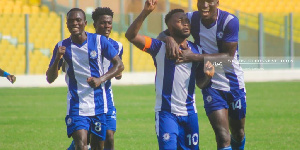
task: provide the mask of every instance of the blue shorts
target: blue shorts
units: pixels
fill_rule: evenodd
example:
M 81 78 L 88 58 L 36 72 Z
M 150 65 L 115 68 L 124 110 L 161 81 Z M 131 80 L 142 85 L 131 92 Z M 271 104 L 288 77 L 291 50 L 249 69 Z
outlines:
M 71 137 L 72 133 L 75 131 L 83 129 L 88 131 L 89 132 L 90 132 L 101 138 L 101 140 L 105 140 L 106 134 L 106 115 L 104 114 L 99 114 L 101 115 L 91 116 L 75 116 L 67 115 L 65 119 L 65 120 L 67 127 L 67 133 L 68 137 Z
M 196 113 L 195 114 L 191 114 L 187 116 L 178 116 L 169 112 L 165 111 L 159 111 L 161 112 L 156 112 L 155 121 L 156 132 L 160 150 L 174 150 L 178 149 L 187 150 L 198 150 L 199 148 L 199 132 L 198 117 Z
M 228 109 L 228 113 L 231 118 L 239 120 L 245 118 L 246 114 L 246 93 L 244 88 L 242 89 L 227 91 L 223 91 L 215 89 L 209 86 L 209 87 L 203 89 L 202 91 L 204 103 L 204 107 L 206 111 L 206 113 L 208 116 L 211 112 L 222 109 Z
M 116 112 L 117 112 L 115 108 L 114 109 L 107 112 L 106 117 L 106 122 L 107 126 L 106 130 L 109 130 L 116 131 Z

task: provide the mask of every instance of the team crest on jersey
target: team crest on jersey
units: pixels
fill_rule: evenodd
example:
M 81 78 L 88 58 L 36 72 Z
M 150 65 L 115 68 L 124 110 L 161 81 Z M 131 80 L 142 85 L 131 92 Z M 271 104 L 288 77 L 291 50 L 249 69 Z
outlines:
M 72 123 L 72 118 L 69 117 L 67 120 L 67 126 L 71 125 Z
M 209 94 L 209 97 L 208 95 L 206 99 L 209 104 L 212 100 L 212 98 Z
M 166 141 L 167 141 L 171 138 L 170 137 L 169 133 L 165 133 L 163 136 L 163 140 Z
M 93 49 L 90 53 L 90 58 L 94 59 L 97 58 L 97 52 L 94 50 Z
M 223 35 L 223 34 L 222 30 L 221 32 L 218 32 L 217 35 L 218 39 L 222 39 Z

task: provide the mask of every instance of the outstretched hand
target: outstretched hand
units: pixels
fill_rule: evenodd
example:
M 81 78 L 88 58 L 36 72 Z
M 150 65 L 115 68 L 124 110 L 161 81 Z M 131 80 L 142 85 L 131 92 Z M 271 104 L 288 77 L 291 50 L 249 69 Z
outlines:
M 207 61 L 205 65 L 204 66 L 204 71 L 205 75 L 211 78 L 214 76 L 215 70 L 214 66 L 213 65 L 210 61 Z
M 157 1 L 159 0 L 147 0 L 145 1 L 144 10 L 150 13 L 151 12 L 154 10 L 157 4 Z
M 16 81 L 16 77 L 13 75 L 8 75 L 7 78 L 12 84 Z
M 93 77 L 89 77 L 88 79 L 87 77 L 87 83 L 91 86 L 89 87 L 95 88 L 101 85 L 102 82 L 100 78 Z

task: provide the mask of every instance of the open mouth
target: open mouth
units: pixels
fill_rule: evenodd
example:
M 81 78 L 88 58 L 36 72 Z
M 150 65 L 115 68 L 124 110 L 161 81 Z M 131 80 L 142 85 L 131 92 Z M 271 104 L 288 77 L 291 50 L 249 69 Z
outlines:
M 183 32 L 189 32 L 191 30 L 188 28 L 183 28 Z
M 206 16 L 207 15 L 209 15 L 209 11 L 206 11 L 202 10 L 202 14 Z
M 75 32 L 80 30 L 78 29 L 80 28 L 74 27 L 70 29 L 72 30 L 71 31 Z

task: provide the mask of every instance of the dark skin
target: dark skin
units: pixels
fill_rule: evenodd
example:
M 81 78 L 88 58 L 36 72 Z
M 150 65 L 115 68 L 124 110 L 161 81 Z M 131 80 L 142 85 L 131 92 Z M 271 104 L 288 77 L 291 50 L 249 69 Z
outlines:
M 13 84 L 16 80 L 16 77 L 13 75 L 8 75 L 6 78 Z M 4 72 L 5 71 L 0 68 L 0 76 L 3 76 Z
M 112 27 L 112 23 L 113 19 L 112 16 L 108 15 L 101 15 L 93 24 L 97 34 L 103 35 L 104 36 L 109 37 L 110 34 L 113 26 Z M 106 139 L 104 144 L 104 148 L 107 149 L 114 149 L 114 135 L 115 131 L 111 130 L 106 130 Z M 115 79 L 119 79 L 118 80 L 122 78 L 122 73 L 121 73 L 116 76 L 115 75 Z
M 186 13 L 180 12 L 173 14 L 171 18 L 167 23 L 168 29 L 169 34 L 170 32 L 170 36 L 175 44 L 175 46 L 179 48 L 179 46 L 183 49 L 182 51 L 188 50 L 192 53 L 189 49 L 187 45 L 187 39 L 186 39 L 190 34 L 190 23 L 188 19 L 185 14 Z M 152 0 L 147 0 L 145 4 L 144 8 L 141 13 L 136 19 L 130 26 L 127 31 L 125 35 L 128 40 L 140 49 L 142 50 L 145 46 L 145 39 L 143 35 L 139 35 L 138 32 L 145 18 L 154 10 L 157 3 L 157 1 L 156 0 L 150 1 Z M 214 68 L 211 64 L 210 62 L 206 62 L 205 66 L 204 67 L 205 76 L 201 78 L 201 80 L 195 82 L 197 82 L 197 86 L 202 88 L 209 84 L 210 80 L 214 74 Z
M 233 119 L 228 116 L 228 109 L 222 109 L 212 112 L 208 117 L 216 135 L 217 147 L 221 148 L 229 146 L 231 139 L 229 130 L 230 128 L 231 134 L 236 141 L 241 142 L 243 139 L 245 134 L 244 131 L 245 121 L 245 117 L 240 120 Z M 205 55 L 194 54 L 189 50 L 184 51 L 180 51 L 178 46 L 177 46 L 175 41 L 170 35 L 165 38 L 159 37 L 166 42 L 167 52 L 167 57 L 171 59 L 177 59 L 178 62 L 184 62 L 195 61 L 202 62 L 205 57 L 212 62 L 223 62 L 223 64 L 228 65 L 228 60 L 232 60 L 235 55 L 238 43 L 239 42 L 223 42 L 222 48 L 220 53 L 212 54 L 203 54 Z M 217 20 L 218 14 L 217 8 L 219 5 L 219 0 L 198 0 L 197 6 L 199 12 L 201 16 L 201 21 L 205 26 L 209 26 Z M 197 83 L 203 82 L 202 79 L 197 79 Z
M 84 15 L 81 11 L 72 11 L 68 14 L 67 19 L 67 26 L 71 34 L 72 43 L 73 42 L 77 44 L 82 44 L 86 39 L 87 41 L 87 36 L 84 30 L 85 26 L 86 26 L 87 22 Z M 87 78 L 87 82 L 90 86 L 91 88 L 95 88 L 101 85 L 101 83 L 105 82 L 106 80 L 110 79 L 118 74 L 122 71 L 123 71 L 124 67 L 122 62 L 118 55 L 111 60 L 114 66 L 110 69 L 110 70 L 100 77 L 99 78 L 95 77 L 89 77 Z M 65 53 L 66 49 L 64 46 L 60 46 L 57 51 L 55 60 L 53 64 L 49 67 L 46 73 L 47 77 L 47 81 L 50 83 L 54 82 L 58 75 L 58 66 L 59 62 L 63 57 Z M 73 141 L 74 139 L 76 149 L 83 150 L 87 150 L 87 147 L 88 131 L 87 131 L 83 129 L 82 130 L 78 130 L 73 132 L 72 135 Z M 97 137 L 92 134 L 91 139 L 91 145 L 92 149 L 98 149 L 102 150 L 104 146 L 104 141 Z
M 109 37 L 110 34 L 113 26 L 112 27 L 112 23 L 113 19 L 112 16 L 108 15 L 101 15 L 97 20 L 97 21 L 93 23 L 95 29 L 97 34 L 103 35 L 104 36 Z M 119 80 L 120 79 L 122 78 L 122 72 L 116 76 L 115 75 L 115 79 Z

